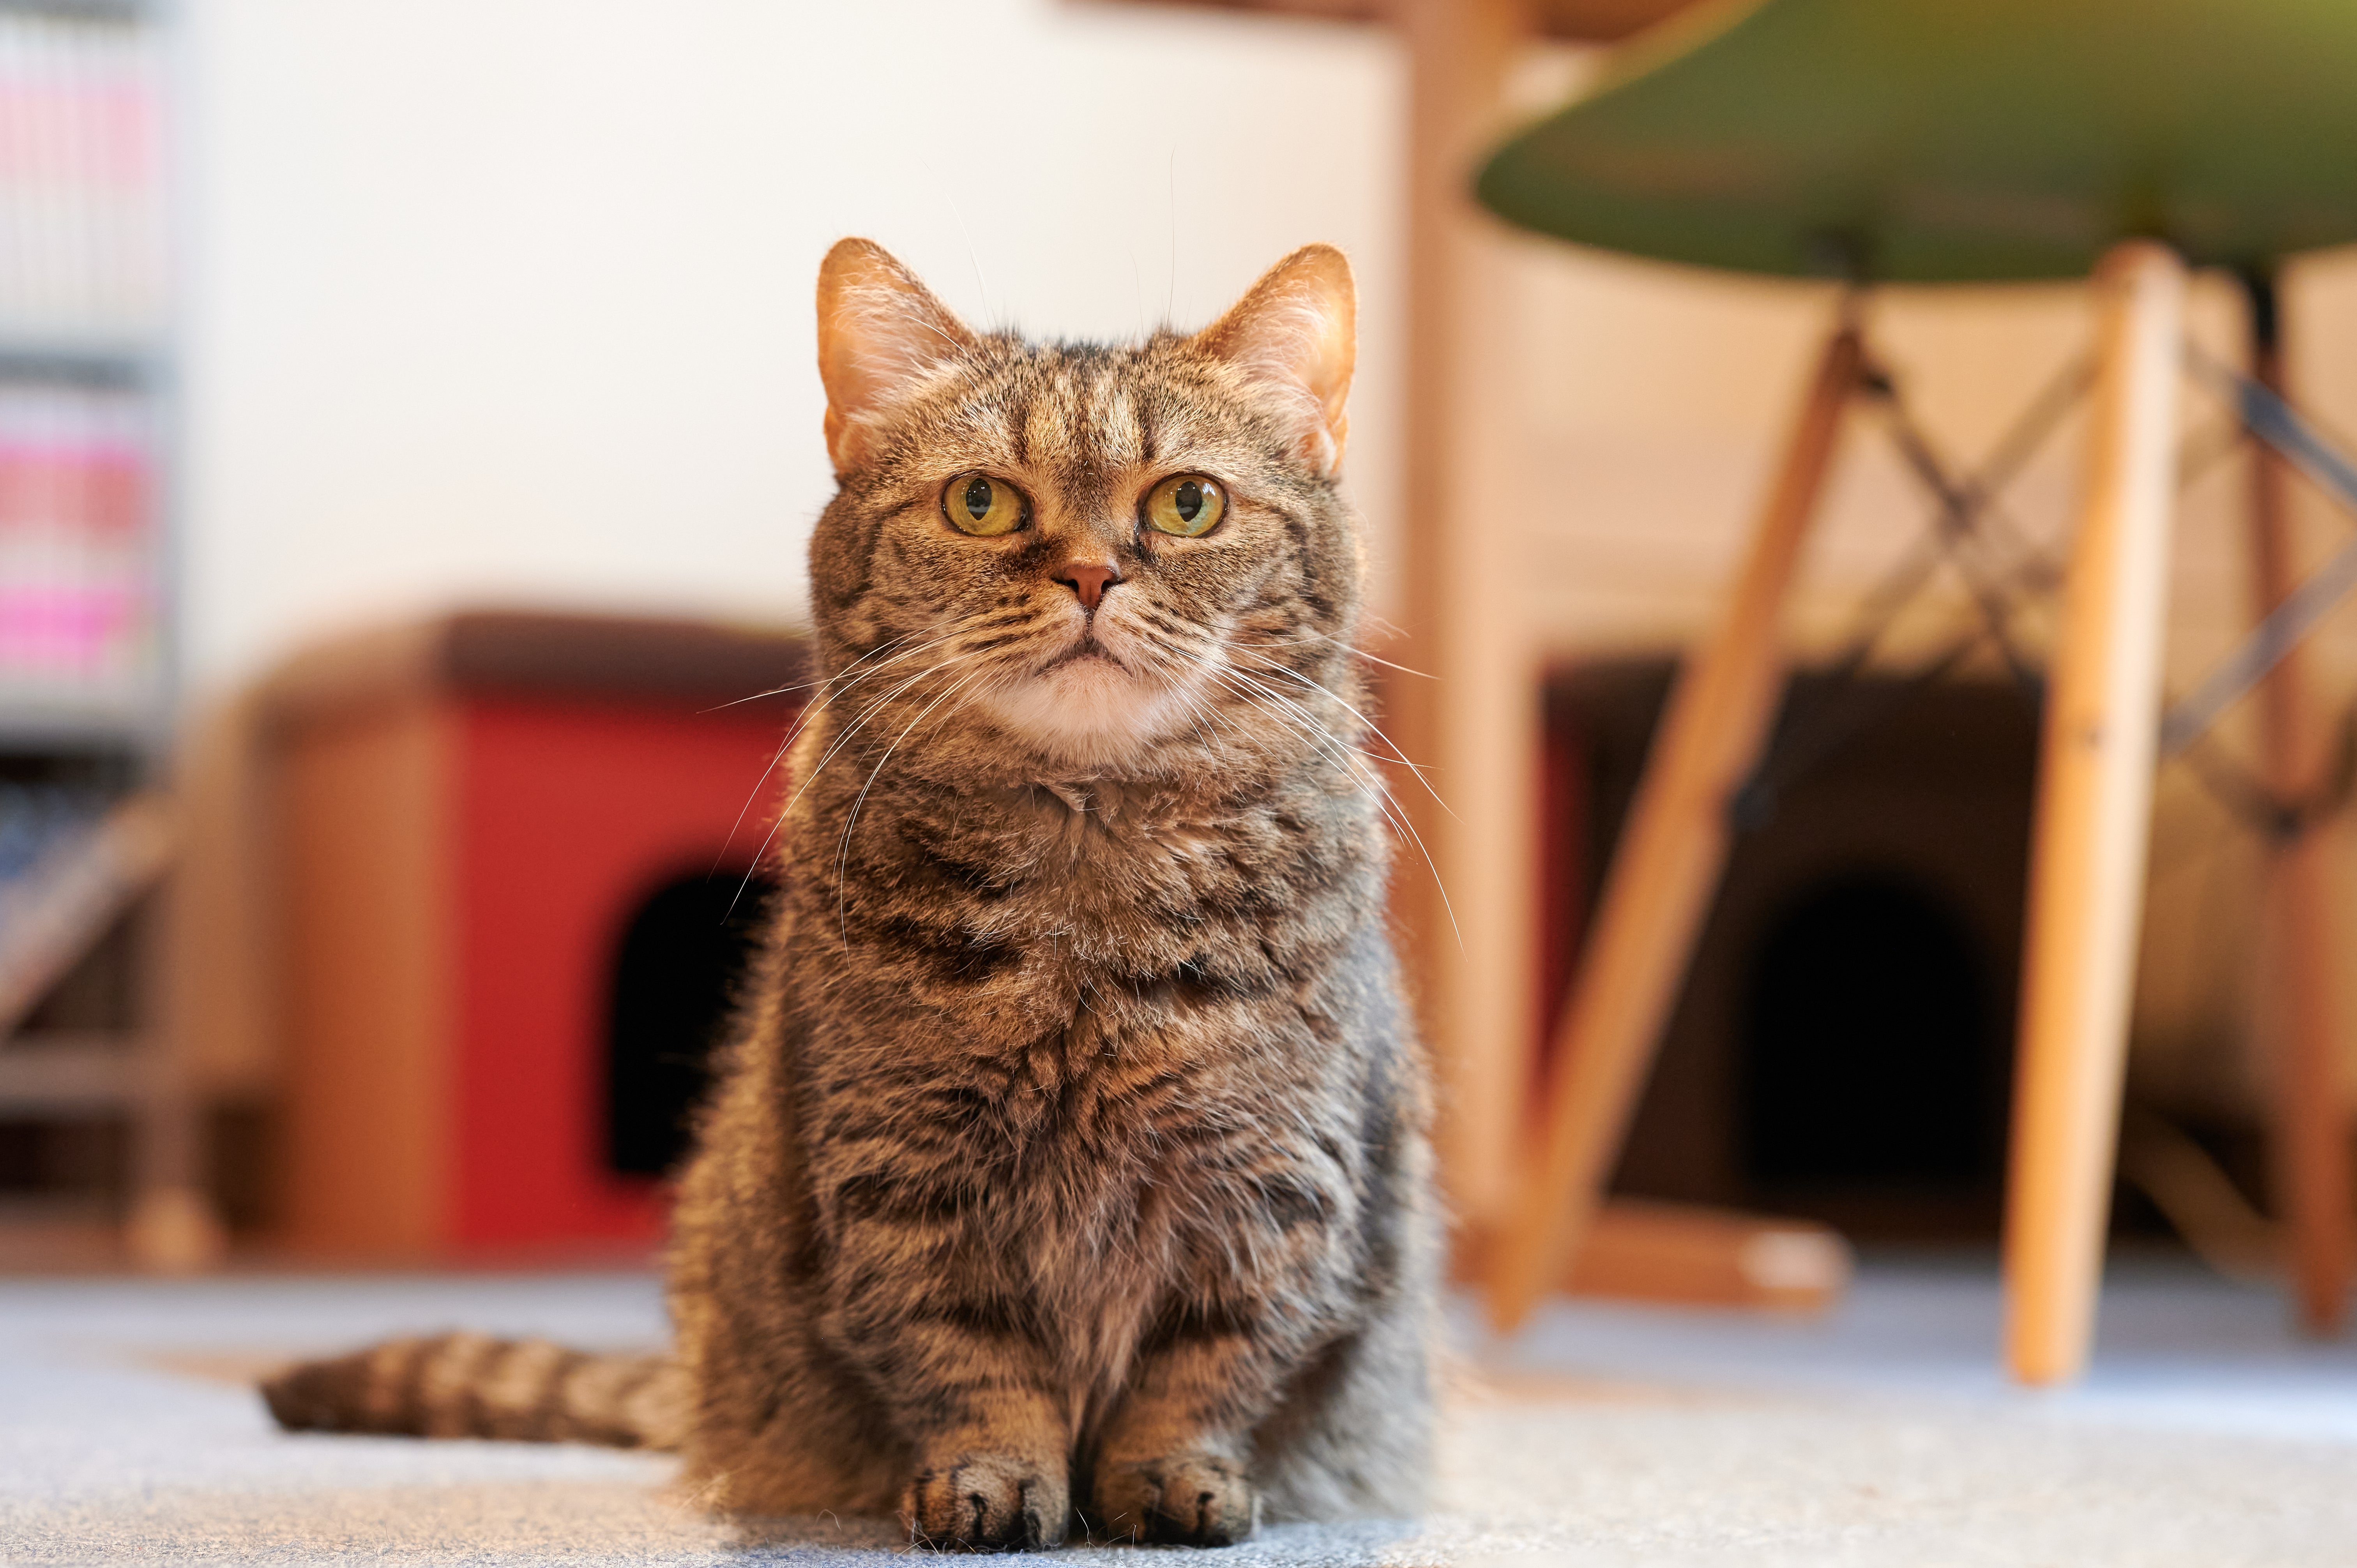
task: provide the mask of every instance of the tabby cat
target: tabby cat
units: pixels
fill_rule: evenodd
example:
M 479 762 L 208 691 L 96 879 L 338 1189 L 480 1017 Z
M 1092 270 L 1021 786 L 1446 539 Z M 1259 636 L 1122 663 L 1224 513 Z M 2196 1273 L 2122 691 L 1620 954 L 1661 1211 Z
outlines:
M 817 292 L 826 438 L 840 485 L 812 541 L 813 610 L 825 685 L 792 749 L 780 905 L 680 1193 L 670 1258 L 671 1357 L 601 1357 L 463 1334 L 400 1341 L 292 1370 L 264 1391 L 285 1426 L 678 1446 L 696 1493 L 747 1515 L 898 1510 L 919 1543 L 1039 1549 L 1068 1536 L 1221 1545 L 1270 1519 L 1412 1513 L 1420 1505 L 1430 1437 L 1437 1216 L 1430 1188 L 1426 1069 L 1402 1001 L 1384 918 L 1388 839 L 1352 647 L 1364 585 L 1361 530 L 1335 488 L 1354 351 L 1354 288 L 1340 252 L 1312 245 L 1284 259 L 1209 329 L 1128 345 L 1039 344 L 969 329 L 878 246 L 845 239 L 825 258 Z

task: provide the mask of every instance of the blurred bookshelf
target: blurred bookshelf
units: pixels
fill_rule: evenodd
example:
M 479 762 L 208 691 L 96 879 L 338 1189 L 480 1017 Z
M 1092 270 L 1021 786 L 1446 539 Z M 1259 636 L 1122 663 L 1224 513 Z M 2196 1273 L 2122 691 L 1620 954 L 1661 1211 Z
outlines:
M 202 1252 L 207 1230 L 192 1170 L 197 1143 L 159 1025 L 152 897 L 171 857 L 172 812 L 158 789 L 171 712 L 173 344 L 170 7 L 128 0 L 0 0 L 0 1264 L 16 1232 L 79 1221 L 148 1233 L 150 1255 Z

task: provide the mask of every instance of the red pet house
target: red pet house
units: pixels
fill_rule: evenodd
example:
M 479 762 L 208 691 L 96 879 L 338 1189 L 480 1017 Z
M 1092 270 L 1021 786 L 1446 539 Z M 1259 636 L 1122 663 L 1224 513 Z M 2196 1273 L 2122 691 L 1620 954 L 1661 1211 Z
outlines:
M 277 867 L 286 1240 L 312 1254 L 416 1258 L 636 1251 L 660 1238 L 667 1204 L 661 1169 L 683 1144 L 682 1118 L 762 886 L 748 879 L 777 805 L 780 746 L 797 708 L 806 660 L 798 639 L 700 624 L 476 612 L 349 640 L 296 660 L 264 689 L 258 720 Z

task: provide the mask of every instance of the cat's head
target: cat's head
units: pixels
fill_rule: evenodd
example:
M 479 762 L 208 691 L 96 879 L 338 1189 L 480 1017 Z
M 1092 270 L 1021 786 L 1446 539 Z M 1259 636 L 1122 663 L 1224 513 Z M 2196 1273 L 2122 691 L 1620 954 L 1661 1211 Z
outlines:
M 1134 346 L 1039 344 L 970 330 L 880 247 L 856 238 L 837 243 L 823 263 L 818 293 L 820 368 L 829 399 L 824 432 L 840 486 L 812 542 L 813 608 L 837 682 L 861 674 L 867 693 L 900 690 L 934 705 L 928 725 L 987 724 L 1052 766 L 1125 768 L 1178 733 L 1211 734 L 1250 714 L 1262 728 L 1300 693 L 1275 667 L 1325 667 L 1353 635 L 1363 567 L 1358 527 L 1335 489 L 1354 352 L 1354 290 L 1341 252 L 1316 244 L 1286 256 L 1216 323 L 1191 336 L 1164 330 Z

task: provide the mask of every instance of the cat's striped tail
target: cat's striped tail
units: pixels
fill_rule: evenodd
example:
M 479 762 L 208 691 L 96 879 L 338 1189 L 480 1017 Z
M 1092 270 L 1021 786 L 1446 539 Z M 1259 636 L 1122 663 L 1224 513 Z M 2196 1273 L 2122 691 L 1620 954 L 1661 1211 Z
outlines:
M 536 1339 L 504 1340 L 462 1332 L 391 1340 L 343 1357 L 299 1364 L 261 1383 L 260 1391 L 275 1419 L 286 1429 L 456 1438 L 469 1437 L 674 1450 L 683 1435 L 687 1399 L 683 1371 L 667 1354 L 590 1354 Z

